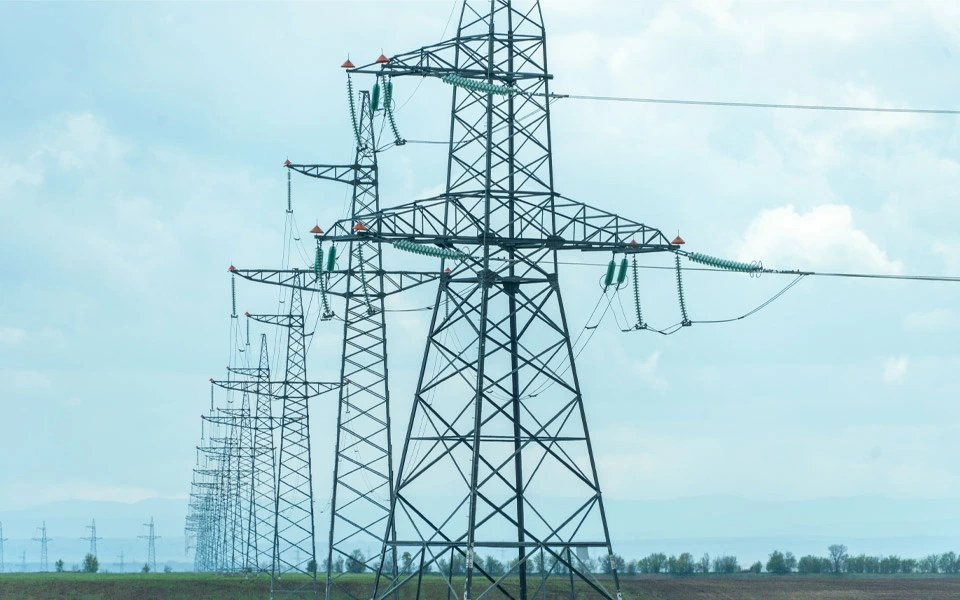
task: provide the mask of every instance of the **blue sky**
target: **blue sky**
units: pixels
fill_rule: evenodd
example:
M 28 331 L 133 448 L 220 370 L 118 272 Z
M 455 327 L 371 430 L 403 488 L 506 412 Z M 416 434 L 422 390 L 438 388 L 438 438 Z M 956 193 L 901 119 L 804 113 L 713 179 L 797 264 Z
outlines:
M 400 2 L 0 4 L 0 289 L 0 510 L 56 501 L 186 496 L 210 376 L 219 376 L 230 355 L 228 265 L 272 267 L 282 263 L 286 174 L 281 162 L 342 162 L 353 156 L 341 63 L 348 54 L 357 63 L 440 40 L 453 2 Z M 960 450 L 957 285 L 808 279 L 766 310 L 732 325 L 696 326 L 669 338 L 621 331 L 605 320 L 579 362 L 603 489 L 618 501 L 732 494 L 758 500 L 879 495 L 900 498 L 950 498 L 960 496 L 960 473 L 953 458 Z M 782 268 L 960 275 L 958 118 L 612 104 L 568 100 L 554 104 L 553 138 L 558 191 L 685 237 L 688 249 Z M 554 92 L 564 93 L 748 101 L 957 108 L 960 9 L 948 2 L 609 2 L 544 2 Z M 693 319 L 722 318 L 744 313 L 788 283 L 784 278 L 689 273 L 687 303 Z M 397 204 L 437 192 L 445 165 L 443 146 L 406 146 L 380 156 L 383 204 Z M 404 79 L 396 85 L 401 108 L 397 124 L 409 139 L 441 139 L 448 125 L 449 87 Z M 427 320 L 419 313 L 403 313 L 391 325 L 396 422 L 404 426 Z M 298 226 L 329 223 L 343 214 L 344 189 L 297 179 L 293 194 Z M 570 267 L 562 276 L 571 322 L 580 329 L 599 293 L 595 284 L 604 267 Z M 671 273 L 644 273 L 645 314 L 655 324 L 678 320 Z M 320 324 L 310 365 L 312 378 L 334 379 L 339 328 Z M 328 403 L 314 412 L 317 473 L 329 472 L 333 411 Z M 276 302 L 276 292 L 238 284 L 240 310 L 267 312 Z M 429 303 L 414 294 L 396 307 Z

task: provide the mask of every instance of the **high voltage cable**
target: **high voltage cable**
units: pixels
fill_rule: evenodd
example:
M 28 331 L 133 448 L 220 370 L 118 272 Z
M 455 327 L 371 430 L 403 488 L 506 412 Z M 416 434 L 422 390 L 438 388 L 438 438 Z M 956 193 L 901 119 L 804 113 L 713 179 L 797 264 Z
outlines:
M 549 97 L 555 99 L 570 99 L 638 103 L 705 106 L 751 108 L 774 108 L 805 110 L 888 113 L 927 114 L 960 115 L 960 109 L 926 109 L 904 108 L 865 107 L 855 106 L 819 105 L 737 102 L 649 98 L 556 94 L 550 94 Z
M 821 272 L 794 270 L 761 269 L 759 273 L 766 274 L 804 276 L 837 277 L 846 278 L 877 279 L 919 281 L 944 282 L 960 283 L 960 276 L 899 275 L 855 273 L 833 272 Z M 739 273 L 735 271 L 703 267 L 683 267 L 683 270 L 719 273 Z M 607 267 L 605 263 L 594 263 L 567 261 L 558 261 L 558 264 L 578 266 L 588 266 Z M 638 268 L 653 270 L 666 270 L 675 271 L 674 267 L 651 265 L 638 265 Z

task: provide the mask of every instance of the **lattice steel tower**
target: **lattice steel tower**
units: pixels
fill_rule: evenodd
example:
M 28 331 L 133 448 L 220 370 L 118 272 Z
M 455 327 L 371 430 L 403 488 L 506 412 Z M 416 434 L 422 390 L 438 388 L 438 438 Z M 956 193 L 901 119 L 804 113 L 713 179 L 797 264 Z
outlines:
M 32 538 L 32 540 L 41 544 L 40 571 L 45 572 L 49 571 L 48 559 L 48 543 L 53 540 L 47 537 L 47 529 L 44 521 L 41 527 L 37 529 L 41 531 L 41 536 L 38 538 Z
M 416 284 L 425 279 L 406 273 L 409 282 L 400 283 L 400 274 L 384 272 L 380 244 L 359 238 L 347 242 L 347 268 L 334 271 L 331 260 L 327 275 L 321 274 L 322 246 L 318 244 L 315 276 L 317 288 L 344 298 L 341 379 L 346 384 L 341 388 L 338 405 L 335 456 L 326 561 L 326 597 L 339 596 L 366 600 L 372 592 L 372 581 L 368 586 L 348 575 L 349 586 L 340 585 L 341 578 L 353 571 L 376 572 L 381 559 L 379 552 L 360 558 L 352 552 L 367 546 L 382 548 L 388 518 L 393 470 L 384 299 L 388 292 Z M 360 114 L 354 122 L 357 143 L 354 165 L 314 165 L 286 164 L 288 168 L 312 177 L 346 183 L 352 186 L 351 217 L 380 211 L 374 115 L 379 112 L 386 121 L 391 108 L 392 82 L 383 80 L 383 105 L 380 101 L 381 83 L 377 82 L 375 92 L 362 91 L 355 97 L 349 84 L 351 115 Z M 392 578 L 395 574 L 397 559 L 391 548 L 385 575 Z M 333 565 L 342 559 L 347 566 L 343 573 L 334 572 Z M 333 282 L 322 279 L 333 274 Z
M 96 528 L 95 519 L 91 519 L 91 525 L 85 527 L 90 530 L 90 536 L 88 537 L 81 538 L 82 540 L 89 541 L 90 545 L 89 549 L 89 553 L 96 558 L 97 556 L 97 540 L 103 539 L 96 536 Z
M 150 567 L 151 571 L 156 572 L 156 547 L 155 543 L 160 537 L 155 535 L 155 526 L 153 517 L 151 517 L 149 523 L 145 523 L 144 526 L 148 528 L 148 534 L 144 536 L 138 536 L 139 539 L 146 539 L 148 543 L 148 555 L 146 564 Z
M 361 240 L 442 258 L 451 271 L 441 278 L 391 504 L 390 517 L 381 554 L 381 565 L 406 550 L 413 555 L 411 572 L 397 577 L 379 577 L 374 597 L 386 598 L 401 590 L 404 597 L 421 597 L 422 576 L 440 566 L 448 591 L 467 600 L 480 597 L 531 598 L 544 593 L 549 579 L 562 577 L 571 597 L 619 598 L 618 573 L 601 581 L 573 551 L 580 546 L 601 551 L 613 562 L 609 534 L 558 277 L 558 252 L 564 250 L 639 253 L 677 250 L 660 231 L 562 196 L 554 189 L 545 31 L 538 2 L 521 10 L 508 0 L 464 4 L 456 38 L 353 69 L 349 73 L 440 78 L 454 87 L 445 192 L 438 196 L 337 222 L 321 239 L 339 243 Z M 504 574 L 498 574 L 481 562 L 482 554 L 505 549 L 515 554 Z M 535 578 L 528 577 L 534 563 L 545 565 Z

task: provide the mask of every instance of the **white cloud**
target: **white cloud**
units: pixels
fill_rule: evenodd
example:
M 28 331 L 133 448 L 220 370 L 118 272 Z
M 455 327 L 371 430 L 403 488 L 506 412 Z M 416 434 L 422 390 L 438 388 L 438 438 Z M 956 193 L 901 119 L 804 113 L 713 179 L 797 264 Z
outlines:
M 886 384 L 897 384 L 902 383 L 908 370 L 909 360 L 907 356 L 899 356 L 901 357 L 887 359 L 884 364 L 882 379 Z
M 909 313 L 903 320 L 904 329 L 918 331 L 938 331 L 949 327 L 953 325 L 955 321 L 955 317 L 952 311 L 945 309 L 935 309 L 930 311 Z
M 840 269 L 861 269 L 872 273 L 895 274 L 902 272 L 903 266 L 900 261 L 891 261 L 883 250 L 862 231 L 854 226 L 851 209 L 848 205 L 824 204 L 813 208 L 807 213 L 798 213 L 792 205 L 763 211 L 749 225 L 743 239 L 734 250 L 739 259 L 747 261 L 758 259 L 763 260 L 766 265 L 775 268 L 796 268 L 800 269 L 829 267 Z
M 42 182 L 42 177 L 38 170 L 34 169 L 29 169 L 19 164 L 0 161 L 0 195 L 3 195 L 9 191 L 17 184 L 21 182 L 33 185 L 37 185 Z
M 6 387 L 25 390 L 28 389 L 45 389 L 50 387 L 51 383 L 50 379 L 41 372 L 27 369 L 22 370 L 12 369 L 4 369 L 0 371 L 0 387 Z
M 9 344 L 16 344 L 26 340 L 28 336 L 26 331 L 18 328 L 0 327 L 0 343 Z
M 67 116 L 60 126 L 46 132 L 42 141 L 41 155 L 52 157 L 61 168 L 68 169 L 82 168 L 95 164 L 109 165 L 118 162 L 128 151 L 130 146 L 109 132 L 102 121 L 90 113 L 81 113 Z
M 630 372 L 641 381 L 658 390 L 662 391 L 666 389 L 668 385 L 667 380 L 658 374 L 658 370 L 660 351 L 654 351 L 645 359 L 631 361 L 631 367 Z

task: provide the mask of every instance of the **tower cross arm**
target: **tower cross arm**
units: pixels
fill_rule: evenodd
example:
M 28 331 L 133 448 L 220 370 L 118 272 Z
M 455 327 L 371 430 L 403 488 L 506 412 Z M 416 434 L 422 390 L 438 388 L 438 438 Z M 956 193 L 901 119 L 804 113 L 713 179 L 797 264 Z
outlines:
M 313 271 L 294 269 L 248 269 L 234 268 L 232 273 L 250 281 L 294 288 L 310 292 L 320 292 L 320 287 L 317 277 Z M 440 277 L 440 273 L 430 272 L 398 270 L 383 270 L 384 284 L 383 295 L 388 296 L 435 280 Z M 350 274 L 345 270 L 335 270 L 321 273 L 321 277 L 329 277 L 325 286 L 325 293 L 332 296 L 343 297 L 347 295 L 343 282 Z M 264 315 L 251 315 L 249 317 L 262 322 Z M 375 275 L 381 274 L 376 270 L 370 270 L 368 274 Z M 271 320 L 269 324 L 279 324 Z
M 348 73 L 375 74 L 384 74 L 392 76 L 415 76 L 440 78 L 450 75 L 487 80 L 491 73 L 487 66 L 486 45 L 491 39 L 490 33 L 466 35 L 390 56 L 386 62 L 375 62 L 347 70 Z M 552 75 L 536 71 L 528 73 L 504 70 L 505 65 L 494 65 L 492 72 L 493 77 L 499 79 L 520 79 L 533 77 L 552 79 Z M 494 33 L 492 37 L 495 45 L 537 43 L 541 38 L 535 35 Z M 462 54 L 457 65 L 457 45 Z
M 339 382 L 290 382 L 278 381 L 266 382 L 259 380 L 212 380 L 213 384 L 224 389 L 246 393 L 256 393 L 266 388 L 274 390 L 271 395 L 277 398 L 283 398 L 282 390 L 285 383 L 288 387 L 296 387 L 297 396 L 313 397 L 321 395 L 332 390 L 341 388 L 343 384 Z
M 375 177 L 376 165 L 358 165 L 302 164 L 290 163 L 286 168 L 310 177 L 338 182 L 353 185 L 373 181 Z
M 494 193 L 490 213 L 490 227 L 487 231 L 483 220 L 472 213 L 471 208 L 477 201 L 477 194 L 461 193 L 420 200 L 350 219 L 336 221 L 321 238 L 332 242 L 346 242 L 363 236 L 389 243 L 402 240 L 448 247 L 457 245 L 474 246 L 486 243 L 513 248 L 548 247 L 559 250 L 604 251 L 624 253 L 677 252 L 681 246 L 671 243 L 660 230 L 631 219 L 561 196 L 531 194 L 514 196 L 510 202 Z

